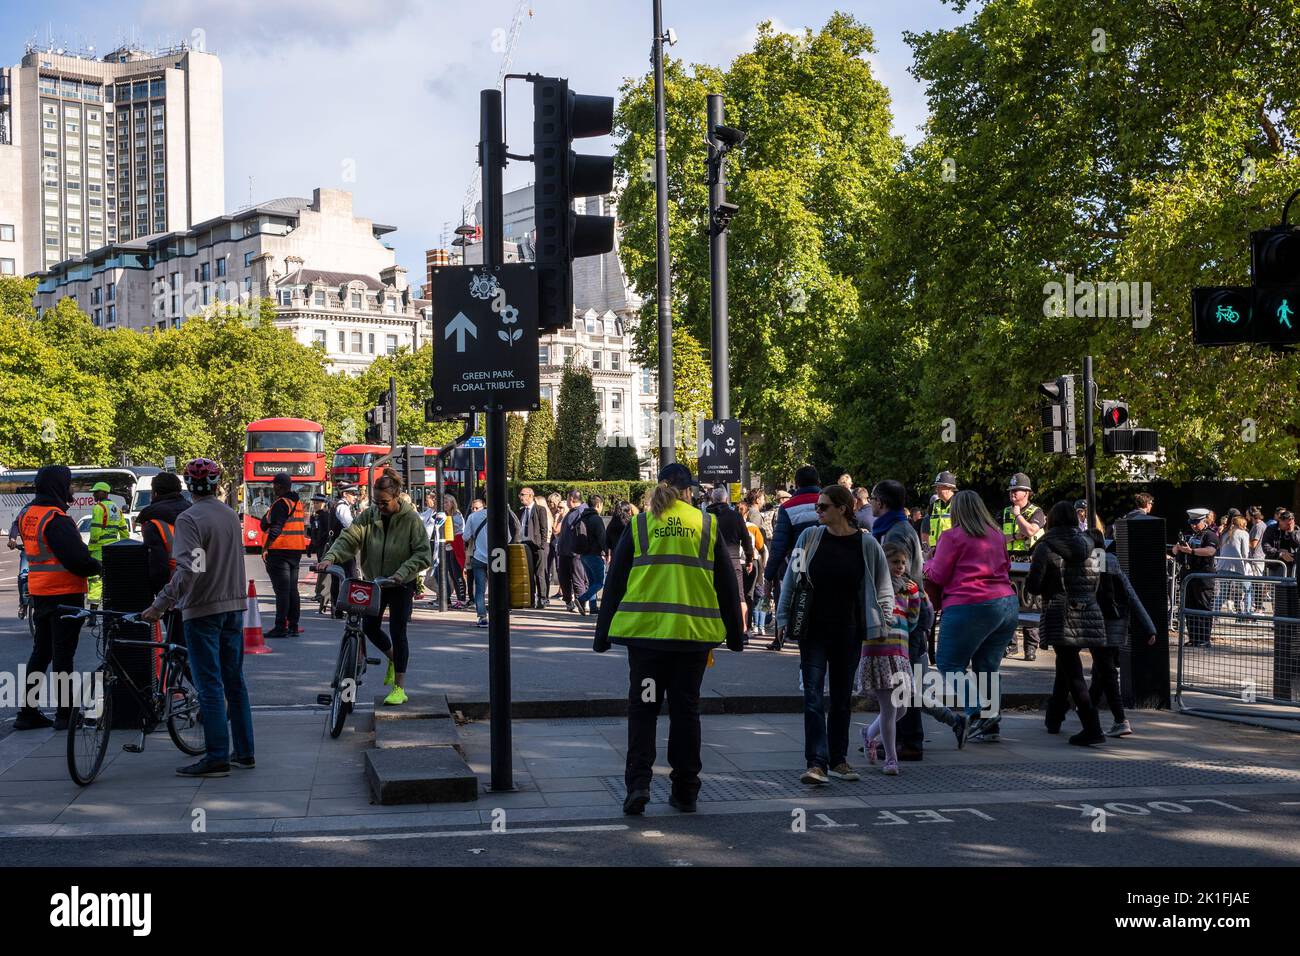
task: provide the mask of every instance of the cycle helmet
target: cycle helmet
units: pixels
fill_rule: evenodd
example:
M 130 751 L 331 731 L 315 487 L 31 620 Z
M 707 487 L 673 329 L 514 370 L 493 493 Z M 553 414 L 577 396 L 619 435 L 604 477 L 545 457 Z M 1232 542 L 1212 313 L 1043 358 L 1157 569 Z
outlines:
M 185 482 L 189 490 L 193 493 L 211 494 L 219 484 L 222 474 L 222 468 L 220 464 L 210 459 L 204 458 L 198 458 L 188 463 L 185 468 L 184 475 Z

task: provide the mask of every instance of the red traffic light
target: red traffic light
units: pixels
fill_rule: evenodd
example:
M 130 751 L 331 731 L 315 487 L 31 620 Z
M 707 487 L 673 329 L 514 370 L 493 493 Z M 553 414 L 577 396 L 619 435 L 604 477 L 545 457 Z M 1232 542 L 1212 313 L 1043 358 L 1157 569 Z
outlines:
M 1111 429 L 1121 427 L 1129 421 L 1129 412 L 1126 403 L 1106 401 L 1104 405 L 1103 417 L 1103 427 Z

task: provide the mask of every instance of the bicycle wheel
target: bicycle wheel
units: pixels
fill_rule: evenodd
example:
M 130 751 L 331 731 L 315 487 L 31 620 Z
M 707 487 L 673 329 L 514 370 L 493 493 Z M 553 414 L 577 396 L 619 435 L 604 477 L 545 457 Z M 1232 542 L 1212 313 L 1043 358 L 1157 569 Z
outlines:
M 350 631 L 346 631 L 341 646 L 332 687 L 331 701 L 329 711 L 329 731 L 332 738 L 339 737 L 352 707 L 352 701 L 356 692 L 356 675 L 358 646 L 357 637 Z
M 171 663 L 167 682 L 168 706 L 167 726 L 169 735 L 179 750 L 190 756 L 202 756 L 206 751 L 206 737 L 197 693 L 179 664 Z
M 98 706 L 98 713 L 92 715 L 83 707 L 78 706 L 71 711 L 68 728 L 67 757 L 69 773 L 74 782 L 80 786 L 87 786 L 96 778 L 103 764 L 113 723 L 112 695 L 113 691 L 113 676 L 110 670 L 101 667 L 102 684 L 97 681 L 95 686 L 103 686 L 103 697 Z
M 25 617 L 27 621 L 30 636 L 35 640 L 36 634 L 35 611 L 34 607 L 28 604 L 25 609 Z

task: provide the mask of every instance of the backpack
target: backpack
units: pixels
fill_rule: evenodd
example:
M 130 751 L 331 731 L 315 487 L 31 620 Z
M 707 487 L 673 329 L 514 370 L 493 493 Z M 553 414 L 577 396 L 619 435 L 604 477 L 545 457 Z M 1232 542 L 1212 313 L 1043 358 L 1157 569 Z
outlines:
M 574 546 L 574 553 L 578 555 L 586 555 L 591 554 L 592 541 L 586 522 L 588 511 L 584 509 L 572 526 Z

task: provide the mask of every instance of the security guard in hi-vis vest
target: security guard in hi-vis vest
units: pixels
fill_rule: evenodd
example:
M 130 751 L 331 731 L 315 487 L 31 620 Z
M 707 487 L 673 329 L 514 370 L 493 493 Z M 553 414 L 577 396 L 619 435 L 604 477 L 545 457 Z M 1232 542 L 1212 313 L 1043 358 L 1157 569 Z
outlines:
M 941 471 L 934 480 L 934 491 L 929 510 L 922 525 L 920 533 L 921 543 L 927 554 L 932 554 L 942 533 L 952 527 L 951 505 L 956 489 L 956 478 L 950 471 Z
M 125 518 L 116 503 L 110 500 L 111 488 L 106 482 L 98 482 L 91 488 L 95 503 L 92 510 L 89 544 L 90 555 L 97 561 L 103 561 L 103 547 L 129 538 L 129 529 Z M 88 579 L 88 600 L 92 608 L 98 608 L 102 600 L 102 577 L 96 576 Z
M 305 510 L 288 474 L 281 472 L 274 476 L 273 485 L 276 500 L 261 521 L 264 540 L 263 557 L 276 599 L 276 617 L 273 629 L 264 636 L 269 639 L 288 638 L 300 633 L 300 596 L 298 590 L 298 580 L 301 557 L 308 547 Z
M 1046 512 L 1029 501 L 1033 491 L 1029 477 L 1023 473 L 1016 473 L 1012 477 L 1008 487 L 1010 503 L 1004 510 L 1002 518 L 1002 528 L 1011 562 L 1027 562 L 1034 546 L 1043 535 L 1047 517 Z M 1025 661 L 1035 661 L 1039 644 L 1038 628 L 1024 628 Z M 1012 656 L 1015 652 L 1015 642 L 1014 637 L 1004 656 Z
M 701 768 L 700 687 L 714 648 L 725 642 L 730 650 L 741 651 L 744 645 L 739 589 L 730 554 L 719 538 L 716 517 L 690 505 L 692 488 L 699 485 L 685 466 L 674 462 L 662 468 L 649 510 L 638 514 L 620 538 L 611 561 L 598 614 L 593 648 L 602 654 L 613 644 L 626 645 L 629 663 L 628 748 L 626 761 L 624 813 L 639 816 L 649 801 L 656 751 L 656 723 L 666 695 L 670 719 L 667 760 L 672 768 L 670 805 L 683 813 L 696 810 Z

